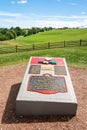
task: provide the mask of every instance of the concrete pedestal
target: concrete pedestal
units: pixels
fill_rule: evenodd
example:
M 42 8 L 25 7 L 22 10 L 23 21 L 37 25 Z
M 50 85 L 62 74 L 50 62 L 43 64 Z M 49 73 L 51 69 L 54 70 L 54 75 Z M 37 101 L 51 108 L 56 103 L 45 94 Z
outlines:
M 32 115 L 74 115 L 76 114 L 77 106 L 77 101 L 72 84 L 70 76 L 65 59 L 63 58 L 51 58 L 57 62 L 57 65 L 47 64 L 38 63 L 38 60 L 44 60 L 44 57 L 35 57 L 31 57 L 26 70 L 22 83 L 20 87 L 20 88 L 16 101 L 16 114 L 19 115 L 23 115 L 27 116 Z M 64 78 L 65 82 L 65 86 L 63 86 L 62 85 L 60 81 L 58 81 L 58 90 L 55 90 L 55 88 L 49 91 L 49 93 L 45 90 L 37 91 L 31 90 L 29 84 L 30 86 L 30 78 L 33 76 L 43 76 L 44 74 L 48 74 L 54 77 L 59 77 Z M 31 66 L 32 65 L 40 65 L 40 67 L 39 71 L 35 72 L 30 70 Z M 58 73 L 55 69 L 55 67 L 58 67 L 59 65 L 59 68 Z M 62 71 L 60 68 L 62 65 Z M 62 87 L 62 91 L 61 88 L 61 86 Z M 34 59 L 36 58 L 36 60 Z M 64 68 L 65 66 L 65 70 Z

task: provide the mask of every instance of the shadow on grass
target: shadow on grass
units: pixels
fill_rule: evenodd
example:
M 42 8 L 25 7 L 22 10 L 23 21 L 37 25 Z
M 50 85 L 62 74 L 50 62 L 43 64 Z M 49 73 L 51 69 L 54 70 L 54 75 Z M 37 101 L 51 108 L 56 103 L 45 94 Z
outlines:
M 16 104 L 16 98 L 20 87 L 21 83 L 17 83 L 19 84 L 15 84 L 11 86 L 11 88 L 7 101 L 5 109 L 3 115 L 2 120 L 2 124 L 6 124 L 19 123 L 32 123 L 47 122 L 57 122 L 55 121 L 62 122 L 66 122 L 73 118 L 73 116 L 64 116 L 66 115 L 62 116 L 56 115 L 57 116 L 52 115 L 46 116 L 30 116 L 26 117 L 22 116 L 16 116 L 16 108 L 15 110 Z

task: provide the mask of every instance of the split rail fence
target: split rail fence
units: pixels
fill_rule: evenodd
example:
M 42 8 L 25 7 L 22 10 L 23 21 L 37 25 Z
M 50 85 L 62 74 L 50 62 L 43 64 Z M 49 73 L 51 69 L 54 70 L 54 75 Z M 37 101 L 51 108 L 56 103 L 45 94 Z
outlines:
M 9 46 L 3 45 L 3 43 L 1 43 L 0 48 L 0 54 L 12 53 L 23 52 L 29 51 L 40 50 L 50 49 L 59 48 L 71 47 L 82 46 L 87 46 L 87 40 L 79 40 L 75 41 L 69 41 L 55 42 L 53 43 L 49 42 L 49 43 L 35 44 L 24 45 L 18 46 L 19 45 L 13 46 L 11 46 L 7 45 Z

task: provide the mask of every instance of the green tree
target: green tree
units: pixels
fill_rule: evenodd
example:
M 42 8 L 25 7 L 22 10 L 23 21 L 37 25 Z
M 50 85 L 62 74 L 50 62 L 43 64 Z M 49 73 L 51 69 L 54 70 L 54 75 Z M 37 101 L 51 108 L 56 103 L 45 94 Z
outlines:
M 42 28 L 45 30 L 43 31 L 48 31 L 48 28 L 46 27 Z
M 11 29 L 9 32 L 13 34 L 13 39 L 16 39 L 17 35 L 14 29 Z
M 23 37 L 24 36 L 28 36 L 28 29 L 23 29 L 22 32 Z
M 54 28 L 50 27 L 49 26 L 48 30 L 52 30 Z
M 14 39 L 14 36 L 11 31 L 8 31 L 6 34 L 7 40 Z
M 22 29 L 19 27 L 17 27 L 14 29 L 17 35 L 18 36 L 22 35 Z
M 32 35 L 32 29 L 29 29 L 28 31 L 28 35 Z
M 0 41 L 2 41 L 6 40 L 6 39 L 5 35 L 4 35 L 0 33 Z
M 2 33 L 3 35 L 7 33 L 8 29 L 6 28 L 1 28 L 0 31 L 1 35 Z
M 32 27 L 31 31 L 32 29 L 32 34 L 36 34 L 37 32 L 36 28 L 35 27 Z

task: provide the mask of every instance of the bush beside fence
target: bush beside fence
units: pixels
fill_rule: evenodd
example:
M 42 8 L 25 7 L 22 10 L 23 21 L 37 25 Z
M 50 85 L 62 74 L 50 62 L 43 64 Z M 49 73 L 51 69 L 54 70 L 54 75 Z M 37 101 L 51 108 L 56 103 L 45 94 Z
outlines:
M 47 43 L 41 44 L 43 43 L 39 44 L 32 44 L 20 46 L 16 45 L 17 46 L 4 46 L 2 47 L 1 45 L 0 50 L 0 54 L 12 53 L 23 52 L 27 51 L 42 50 L 47 49 L 62 48 L 68 47 L 83 46 L 87 46 L 87 40 L 80 40 L 76 41 L 65 41 L 59 42 L 49 43 L 51 42 Z

